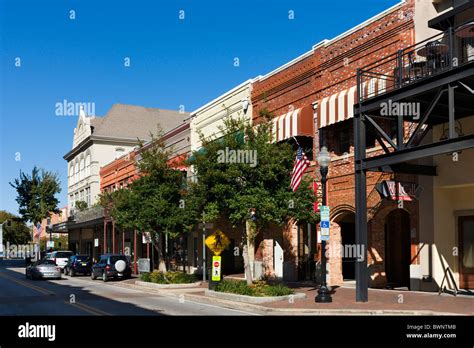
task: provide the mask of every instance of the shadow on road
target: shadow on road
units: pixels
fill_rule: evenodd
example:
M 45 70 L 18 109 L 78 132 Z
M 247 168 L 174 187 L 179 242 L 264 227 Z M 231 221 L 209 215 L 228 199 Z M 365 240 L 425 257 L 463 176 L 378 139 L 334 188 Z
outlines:
M 157 315 L 166 315 L 158 310 L 150 310 L 131 303 L 113 299 L 114 295 L 123 300 L 133 300 L 133 298 L 144 298 L 145 294 L 114 286 L 104 285 L 104 289 L 94 289 L 94 293 L 85 287 L 94 286 L 95 281 L 100 285 L 100 280 L 94 281 L 84 279 L 84 285 L 80 285 L 76 282 L 72 283 L 68 277 L 64 277 L 60 280 L 53 281 L 47 280 L 35 280 L 27 279 L 24 274 L 7 268 L 25 268 L 25 260 L 0 260 L 0 305 L 10 308 L 11 315 L 102 315 L 106 316 L 111 315 L 134 315 L 138 316 Z M 100 291 L 106 292 L 108 296 L 100 296 Z

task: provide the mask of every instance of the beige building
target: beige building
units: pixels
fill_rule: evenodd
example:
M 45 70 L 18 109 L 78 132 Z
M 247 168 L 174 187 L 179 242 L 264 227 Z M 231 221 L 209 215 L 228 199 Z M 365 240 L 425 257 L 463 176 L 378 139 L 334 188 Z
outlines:
M 220 129 L 224 124 L 224 119 L 228 117 L 236 119 L 241 118 L 251 121 L 252 109 L 252 105 L 250 101 L 251 89 L 252 80 L 248 80 L 239 85 L 201 107 L 191 113 L 191 151 L 198 150 L 201 146 L 201 142 L 199 136 L 199 131 L 207 138 L 211 137 L 218 138 L 222 133 Z

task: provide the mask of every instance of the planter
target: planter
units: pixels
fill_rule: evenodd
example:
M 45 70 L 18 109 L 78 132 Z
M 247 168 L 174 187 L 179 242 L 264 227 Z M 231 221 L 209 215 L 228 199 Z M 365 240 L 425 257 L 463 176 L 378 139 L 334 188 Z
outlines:
M 176 289 L 193 288 L 197 288 L 201 286 L 202 282 L 187 283 L 177 284 L 161 284 L 149 282 L 140 281 L 136 280 L 138 281 L 135 281 L 135 285 L 145 287 L 143 288 L 156 289 Z
M 225 300 L 241 302 L 255 304 L 259 304 L 272 302 L 283 301 L 288 301 L 291 299 L 302 299 L 306 298 L 306 294 L 302 293 L 296 293 L 291 295 L 279 296 L 264 296 L 260 297 L 236 294 L 223 292 L 219 292 L 210 290 L 206 290 L 205 293 L 206 296 L 211 297 L 223 299 Z

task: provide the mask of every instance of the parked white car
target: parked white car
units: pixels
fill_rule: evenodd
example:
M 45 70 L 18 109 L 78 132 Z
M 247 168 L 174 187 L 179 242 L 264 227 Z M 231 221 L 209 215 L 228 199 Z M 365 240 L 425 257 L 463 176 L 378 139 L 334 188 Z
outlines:
M 63 271 L 68 261 L 69 257 L 74 255 L 75 254 L 71 251 L 54 251 L 52 252 L 47 254 L 46 259 L 48 259 L 53 260 L 58 267 Z

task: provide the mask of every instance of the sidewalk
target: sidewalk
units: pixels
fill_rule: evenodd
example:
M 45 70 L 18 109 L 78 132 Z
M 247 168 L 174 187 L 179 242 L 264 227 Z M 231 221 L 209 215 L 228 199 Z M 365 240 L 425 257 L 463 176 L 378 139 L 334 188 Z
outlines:
M 315 298 L 317 294 L 317 290 L 313 287 L 297 287 L 294 291 L 306 293 L 307 297 L 296 301 L 292 304 L 281 302 L 276 302 L 263 305 L 270 308 L 319 309 L 369 310 L 412 311 L 431 311 L 439 313 L 450 313 L 468 315 L 474 315 L 474 297 L 462 296 L 455 296 L 447 294 L 438 295 L 437 293 L 375 289 L 369 289 L 369 301 L 364 303 L 355 302 L 355 289 L 351 288 L 340 287 L 334 290 L 332 294 L 333 302 L 325 304 L 315 303 Z
M 252 304 L 208 297 L 204 294 L 208 284 L 203 284 L 198 288 L 182 290 L 176 289 L 152 290 L 143 289 L 129 282 L 128 286 L 161 296 L 178 297 L 198 302 L 219 305 L 227 308 L 242 309 L 252 311 L 256 313 L 276 315 L 474 315 L 474 297 L 466 296 L 454 296 L 446 294 L 439 295 L 435 293 L 375 289 L 369 289 L 369 302 L 359 303 L 355 301 L 355 289 L 342 287 L 334 289 L 332 294 L 333 302 L 323 304 L 314 302 L 317 291 L 314 287 L 304 286 L 293 284 L 296 293 L 306 293 L 306 299 L 295 299 L 291 301 L 282 301 L 263 304 Z

